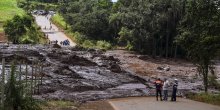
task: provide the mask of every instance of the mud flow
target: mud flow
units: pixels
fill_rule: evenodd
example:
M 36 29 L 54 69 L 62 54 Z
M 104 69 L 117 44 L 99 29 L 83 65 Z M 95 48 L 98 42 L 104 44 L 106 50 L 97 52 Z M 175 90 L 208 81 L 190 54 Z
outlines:
M 0 60 L 5 57 L 6 63 L 6 73 L 9 74 L 10 70 L 10 63 L 14 60 L 19 63 L 18 68 L 21 64 L 22 75 L 22 79 L 25 80 L 25 71 L 28 72 L 27 76 L 30 80 L 32 70 L 31 68 L 33 64 L 39 63 L 43 65 L 42 74 L 42 83 L 37 83 L 38 89 L 39 90 L 34 97 L 40 99 L 63 100 L 74 101 L 78 101 L 82 102 L 96 100 L 105 99 L 126 97 L 135 96 L 151 96 L 155 95 L 155 88 L 153 82 L 157 76 L 164 77 L 172 79 L 171 80 L 175 78 L 179 79 L 178 94 L 179 96 L 183 96 L 189 92 L 199 92 L 203 91 L 202 77 L 198 76 L 196 72 L 195 67 L 190 68 L 190 71 L 187 73 L 184 69 L 189 67 L 177 64 L 173 65 L 169 65 L 164 67 L 160 67 L 160 60 L 156 63 L 153 61 L 145 61 L 137 56 L 132 54 L 122 53 L 117 51 L 113 51 L 107 52 L 101 50 L 87 49 L 76 47 L 70 47 L 54 48 L 53 46 L 37 45 L 34 46 L 30 45 L 9 45 L 11 46 L 4 45 L 0 45 Z M 40 74 L 38 72 L 34 72 L 34 76 L 38 76 Z M 26 71 L 26 64 L 28 68 Z M 2 67 L 0 64 L 0 70 Z M 144 69 L 147 71 L 142 71 Z
M 114 98 L 118 97 L 137 96 L 147 95 L 143 90 L 147 87 L 142 83 L 144 82 L 139 80 L 142 78 L 136 76 L 120 67 L 120 61 L 112 56 L 108 56 L 104 55 L 105 52 L 100 50 L 86 49 L 76 47 L 76 48 L 67 47 L 59 48 L 54 48 L 50 46 L 36 45 L 38 46 L 24 45 L 10 45 L 12 46 L 1 45 L 0 54 L 0 60 L 5 57 L 6 63 L 6 73 L 9 74 L 10 68 L 10 62 L 15 61 L 20 63 L 17 66 L 21 65 L 22 73 L 25 73 L 25 68 L 26 63 L 28 67 L 30 67 L 37 62 L 43 64 L 43 71 L 42 84 L 39 84 L 39 92 L 35 96 L 36 98 L 43 99 L 54 99 L 74 101 L 88 101 L 102 99 Z M 31 68 L 28 68 L 28 77 L 31 78 Z M 23 80 L 25 79 L 25 74 L 21 75 Z

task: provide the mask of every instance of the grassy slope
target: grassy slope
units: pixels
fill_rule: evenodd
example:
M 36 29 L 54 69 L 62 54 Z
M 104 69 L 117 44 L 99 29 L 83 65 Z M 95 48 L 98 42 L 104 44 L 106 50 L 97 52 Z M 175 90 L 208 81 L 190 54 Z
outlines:
M 61 28 L 64 29 L 66 28 L 66 24 L 63 17 L 59 14 L 55 14 L 52 18 L 52 21 Z
M 16 0 L 0 0 L 0 32 L 4 31 L 3 30 L 2 25 L 3 27 L 3 24 L 6 20 L 10 19 L 15 15 L 20 15 L 24 14 L 24 11 L 21 9 L 17 7 L 17 5 Z

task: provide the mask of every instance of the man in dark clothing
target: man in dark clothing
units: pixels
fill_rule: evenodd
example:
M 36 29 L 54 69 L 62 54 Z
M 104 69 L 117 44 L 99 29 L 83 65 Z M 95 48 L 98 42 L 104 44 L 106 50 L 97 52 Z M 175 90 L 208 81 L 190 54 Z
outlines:
M 156 90 L 156 98 L 158 102 L 158 95 L 160 95 L 160 99 L 162 102 L 162 92 L 161 94 L 162 90 L 162 87 L 163 85 L 161 80 L 160 79 L 159 77 L 155 82 Z
M 172 94 L 171 101 L 176 101 L 176 96 L 178 84 L 178 80 L 176 79 L 175 78 L 173 85 L 173 89 Z

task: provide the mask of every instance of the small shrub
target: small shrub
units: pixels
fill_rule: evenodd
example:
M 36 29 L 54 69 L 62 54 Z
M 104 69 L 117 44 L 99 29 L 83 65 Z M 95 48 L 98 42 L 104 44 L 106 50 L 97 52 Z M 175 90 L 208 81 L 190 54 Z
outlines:
M 112 46 L 109 42 L 105 41 L 97 41 L 96 46 L 97 48 L 102 49 L 108 50 L 112 48 Z
M 25 38 L 24 38 L 19 42 L 22 44 L 33 44 L 35 42 L 27 37 Z
M 126 48 L 126 49 L 130 51 L 134 49 L 134 46 L 129 42 L 128 41 Z
M 94 48 L 95 47 L 95 43 L 93 41 L 89 40 L 85 40 L 82 45 L 84 48 Z
M 208 81 L 209 87 L 214 88 L 220 90 L 220 84 L 217 80 L 216 81 L 217 77 L 216 75 L 210 75 L 208 78 L 209 83 Z
M 75 34 L 74 32 L 74 37 L 76 42 L 79 44 L 83 44 L 86 39 L 85 36 L 81 35 L 80 33 L 76 32 Z

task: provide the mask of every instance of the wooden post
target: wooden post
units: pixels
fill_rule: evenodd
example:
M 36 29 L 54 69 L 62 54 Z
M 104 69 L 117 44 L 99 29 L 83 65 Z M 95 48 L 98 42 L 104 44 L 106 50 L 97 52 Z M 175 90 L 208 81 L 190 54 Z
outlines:
M 37 94 L 39 94 L 39 89 L 40 81 L 41 69 L 40 62 L 38 65 L 38 76 L 37 81 L 38 79 L 37 84 Z
M 1 83 L 1 105 L 4 110 L 4 91 L 5 87 L 4 89 L 5 85 L 5 60 L 3 57 L 2 62 L 2 71 L 1 76 L 2 76 L 1 80 L 2 78 Z
M 27 78 L 28 70 L 28 66 L 26 62 L 25 66 L 26 65 L 25 78 L 25 84 L 26 82 L 25 86 L 27 89 Z
M 43 82 L 43 65 L 41 65 L 41 86 Z
M 32 62 L 32 66 L 31 79 L 31 85 L 30 83 L 31 87 L 30 86 L 31 89 L 31 97 L 32 99 L 33 89 L 33 78 L 34 66 Z
M 37 81 L 37 75 L 38 65 L 36 63 L 35 67 L 34 78 L 34 93 L 36 93 L 36 89 Z
M 22 70 L 21 69 L 21 63 L 20 61 L 19 68 L 19 83 L 21 83 Z

